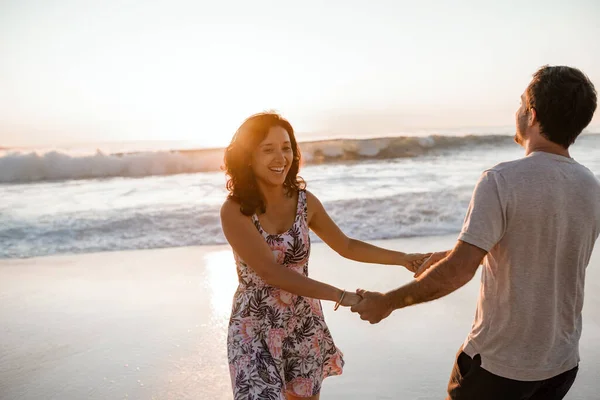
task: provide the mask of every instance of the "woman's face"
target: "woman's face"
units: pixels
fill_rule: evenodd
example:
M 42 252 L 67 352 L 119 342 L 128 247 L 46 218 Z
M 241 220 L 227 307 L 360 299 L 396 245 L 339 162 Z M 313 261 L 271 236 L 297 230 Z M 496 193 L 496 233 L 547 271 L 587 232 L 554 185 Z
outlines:
M 263 141 L 257 146 L 252 155 L 252 166 L 253 172 L 258 181 L 271 186 L 283 185 L 292 164 L 294 156 L 290 139 L 288 132 L 282 127 L 276 126 L 271 128 Z

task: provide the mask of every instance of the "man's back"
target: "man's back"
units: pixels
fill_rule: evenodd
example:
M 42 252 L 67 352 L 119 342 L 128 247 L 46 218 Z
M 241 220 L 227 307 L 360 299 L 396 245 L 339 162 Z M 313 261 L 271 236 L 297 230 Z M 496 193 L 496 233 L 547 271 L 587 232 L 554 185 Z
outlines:
M 482 290 L 472 331 L 465 343 L 465 353 L 471 356 L 481 354 L 482 367 L 495 374 L 516 380 L 541 380 L 549 378 L 575 367 L 579 361 L 578 346 L 582 324 L 581 318 L 585 271 L 595 242 L 600 232 L 600 182 L 590 171 L 570 158 L 543 152 L 535 152 L 517 161 L 500 164 L 484 173 L 476 189 L 473 200 L 478 205 L 475 209 L 471 204 L 460 239 L 489 251 L 485 259 L 482 277 Z

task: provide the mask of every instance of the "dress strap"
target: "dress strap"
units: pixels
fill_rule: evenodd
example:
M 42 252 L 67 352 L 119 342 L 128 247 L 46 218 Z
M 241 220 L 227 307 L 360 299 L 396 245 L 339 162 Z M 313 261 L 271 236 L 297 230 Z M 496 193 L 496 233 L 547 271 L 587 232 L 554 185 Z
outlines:
M 306 190 L 301 188 L 298 192 L 298 205 L 297 214 L 302 215 L 304 221 L 306 222 L 308 221 L 307 202 Z
M 251 219 L 254 225 L 259 232 L 260 233 L 261 233 L 262 235 L 263 231 L 257 216 L 255 212 L 253 215 L 252 213 Z

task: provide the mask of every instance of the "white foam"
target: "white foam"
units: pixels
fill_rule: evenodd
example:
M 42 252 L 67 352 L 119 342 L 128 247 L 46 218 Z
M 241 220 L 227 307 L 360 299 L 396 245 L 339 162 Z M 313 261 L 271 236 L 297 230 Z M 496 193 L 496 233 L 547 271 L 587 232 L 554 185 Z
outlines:
M 227 243 L 220 227 L 219 204 L 190 204 L 185 202 L 175 207 L 159 206 L 154 204 L 130 206 L 118 208 L 105 208 L 100 211 L 98 207 L 68 210 L 29 218 L 11 218 L 2 220 L 0 215 L 0 243 L 0 258 L 28 257 L 62 253 L 85 253 L 89 252 L 221 244 Z M 452 191 L 417 193 L 406 193 L 380 198 L 370 198 L 324 201 L 324 207 L 345 233 L 353 237 L 369 240 L 443 234 L 459 231 L 470 195 L 470 187 Z M 312 240 L 319 241 L 314 235 Z

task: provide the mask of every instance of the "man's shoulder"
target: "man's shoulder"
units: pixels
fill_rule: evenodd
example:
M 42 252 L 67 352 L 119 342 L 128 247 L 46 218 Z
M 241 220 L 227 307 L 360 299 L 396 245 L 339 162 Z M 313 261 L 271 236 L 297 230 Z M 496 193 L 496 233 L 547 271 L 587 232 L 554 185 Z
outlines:
M 517 159 L 503 162 L 497 164 L 490 169 L 500 172 L 510 172 L 516 169 L 523 168 L 527 168 L 529 165 L 537 163 L 535 162 L 537 161 L 530 157 L 525 156 Z
M 502 176 L 509 175 L 513 173 L 519 173 L 519 170 L 526 169 L 529 162 L 526 158 L 520 158 L 520 159 L 502 162 L 497 164 L 492 167 L 485 170 L 483 174 L 497 176 Z
M 558 172 L 559 169 L 567 168 L 569 178 L 572 182 L 576 181 L 584 186 L 590 191 L 600 193 L 600 178 L 585 166 L 572 159 L 559 160 L 559 163 L 547 157 L 536 157 L 528 156 L 518 159 L 499 163 L 483 172 L 483 176 L 494 179 L 497 182 L 525 182 L 535 184 L 547 184 L 547 182 L 553 175 L 549 172 L 554 170 L 554 175 L 558 175 L 563 176 L 563 172 Z

